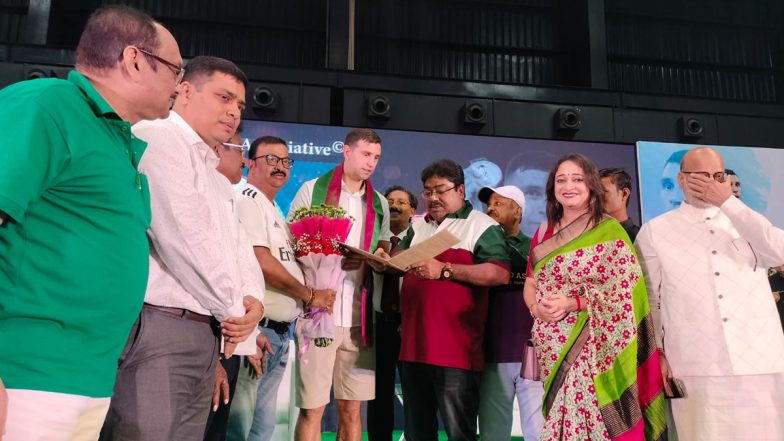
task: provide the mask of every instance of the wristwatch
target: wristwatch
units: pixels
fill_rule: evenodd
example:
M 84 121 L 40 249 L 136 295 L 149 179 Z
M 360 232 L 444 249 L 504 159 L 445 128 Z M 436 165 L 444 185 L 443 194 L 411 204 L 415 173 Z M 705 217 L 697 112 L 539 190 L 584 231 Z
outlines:
M 443 280 L 451 280 L 453 275 L 453 271 L 450 262 L 446 262 L 440 273 L 440 279 Z

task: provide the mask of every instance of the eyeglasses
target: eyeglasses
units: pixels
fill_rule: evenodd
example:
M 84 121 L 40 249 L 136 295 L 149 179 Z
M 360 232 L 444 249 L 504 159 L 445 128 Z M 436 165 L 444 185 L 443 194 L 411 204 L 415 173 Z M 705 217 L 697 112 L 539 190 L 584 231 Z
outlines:
M 285 168 L 291 168 L 294 163 L 294 159 L 290 158 L 281 158 L 275 155 L 271 154 L 259 156 L 251 159 L 256 160 L 263 157 L 266 161 L 267 165 L 275 167 L 278 163 L 282 163 Z
M 398 199 L 387 199 L 390 206 L 391 205 L 404 205 L 402 206 L 410 205 L 410 202 L 406 200 Z
M 226 147 L 232 148 L 239 149 L 242 151 L 243 156 L 245 156 L 248 151 L 248 148 L 243 145 L 226 142 L 225 142 L 221 144 Z
M 168 67 L 175 75 L 177 84 L 181 81 L 184 76 L 185 72 L 185 68 L 177 65 L 144 49 L 136 47 L 136 49 L 140 52 L 154 59 Z
M 707 178 L 712 178 L 716 181 L 720 183 L 724 183 L 726 179 L 726 175 L 725 172 L 717 172 L 711 175 L 709 172 L 692 171 L 681 171 L 681 173 L 688 174 L 696 174 L 701 175 Z
M 455 185 L 452 187 L 447 189 L 441 190 L 431 190 L 425 189 L 425 190 L 421 192 L 421 196 L 426 199 L 430 199 L 434 196 L 440 196 L 445 193 L 452 190 L 456 189 L 457 185 Z

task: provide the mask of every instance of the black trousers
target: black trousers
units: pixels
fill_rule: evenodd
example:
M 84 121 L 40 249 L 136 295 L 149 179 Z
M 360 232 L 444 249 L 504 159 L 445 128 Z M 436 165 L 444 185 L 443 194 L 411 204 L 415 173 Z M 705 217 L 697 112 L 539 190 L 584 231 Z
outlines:
M 375 330 L 376 375 L 375 384 L 375 399 L 367 402 L 367 425 L 369 441 L 391 441 L 394 425 L 395 391 L 396 371 L 399 367 L 398 359 L 401 341 L 399 332 L 400 320 L 400 314 L 388 315 L 376 313 Z
M 212 413 L 212 405 L 210 402 L 210 414 L 208 420 L 204 438 L 205 441 L 225 441 L 226 437 L 227 427 L 231 404 L 233 400 L 238 376 L 240 368 L 240 356 L 235 355 L 227 359 L 221 358 L 220 362 L 227 374 L 230 392 L 229 397 L 229 403 L 223 404 L 223 397 L 221 394 L 218 410 Z
M 449 441 L 477 441 L 477 420 L 479 404 L 479 391 L 481 372 L 408 362 L 401 362 L 401 374 L 404 404 L 405 424 L 405 436 L 407 441 L 438 441 L 438 425 L 437 414 L 441 416 Z

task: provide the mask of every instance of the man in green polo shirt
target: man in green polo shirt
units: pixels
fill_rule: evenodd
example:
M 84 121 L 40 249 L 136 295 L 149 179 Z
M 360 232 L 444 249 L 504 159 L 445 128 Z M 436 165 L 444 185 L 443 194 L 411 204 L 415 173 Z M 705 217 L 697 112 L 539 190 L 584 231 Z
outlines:
M 76 69 L 65 79 L 41 79 L 19 83 L 0 91 L 0 292 L 0 377 L 7 387 L 9 402 L 5 440 L 97 439 L 112 394 L 119 356 L 142 305 L 147 281 L 149 251 L 146 230 L 150 222 L 149 195 L 145 178 L 136 169 L 146 144 L 132 136 L 130 126 L 141 120 L 167 117 L 171 98 L 183 72 L 178 45 L 169 31 L 142 12 L 124 6 L 98 9 L 88 20 L 76 51 Z

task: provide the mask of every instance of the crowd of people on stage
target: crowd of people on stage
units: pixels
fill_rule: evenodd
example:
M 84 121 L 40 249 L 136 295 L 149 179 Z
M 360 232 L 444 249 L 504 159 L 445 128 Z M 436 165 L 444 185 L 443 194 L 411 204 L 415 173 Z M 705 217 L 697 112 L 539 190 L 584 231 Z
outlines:
M 784 440 L 784 334 L 776 309 L 784 260 L 784 231 L 741 202 L 740 181 L 715 150 L 701 146 L 679 154 L 672 176 L 685 195 L 683 203 L 639 227 L 626 212 L 634 182 L 623 168 L 598 169 L 587 155 L 569 154 L 540 165 L 545 196 L 535 204 L 547 217 L 540 225 L 524 225 L 526 168 L 499 186 L 467 189 L 463 166 L 445 158 L 421 169 L 421 188 L 373 189 L 372 177 L 382 153 L 382 140 L 373 129 L 353 129 L 346 134 L 342 162 L 325 174 L 301 185 L 286 216 L 274 199 L 296 170 L 285 140 L 271 135 L 257 137 L 246 151 L 238 129 L 249 80 L 229 59 L 196 56 L 185 67 L 175 37 L 161 24 L 134 8 L 110 5 L 91 14 L 77 48 L 75 68 L 66 80 L 42 79 L 18 83 L 0 91 L 0 136 L 7 140 L 0 152 L 0 419 L 1 440 L 271 440 L 276 424 L 276 401 L 289 360 L 289 340 L 304 332 L 301 317 L 316 307 L 330 314 L 335 331 L 329 344 L 296 344 L 293 396 L 298 411 L 294 439 L 319 441 L 325 409 L 333 396 L 338 417 L 337 440 L 360 441 L 363 433 L 362 402 L 367 402 L 366 427 L 370 441 L 392 440 L 397 399 L 402 399 L 405 438 L 410 441 L 434 441 L 442 429 L 450 440 L 509 440 L 512 431 L 515 399 L 525 440 Z M 324 204 L 340 207 L 354 220 L 345 243 L 377 255 L 378 261 L 348 251 L 341 262 L 346 276 L 336 290 L 307 284 L 288 223 L 296 210 Z M 446 230 L 459 242 L 440 254 L 399 269 L 384 261 Z M 235 192 L 246 168 L 247 184 Z

